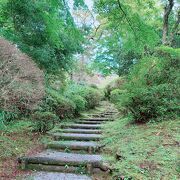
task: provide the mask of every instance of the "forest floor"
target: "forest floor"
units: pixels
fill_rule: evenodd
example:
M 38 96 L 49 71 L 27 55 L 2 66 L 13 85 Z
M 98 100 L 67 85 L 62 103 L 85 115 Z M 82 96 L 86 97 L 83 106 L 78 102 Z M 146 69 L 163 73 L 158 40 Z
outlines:
M 104 151 L 104 155 L 111 163 L 114 166 L 115 170 L 113 174 L 117 179 L 125 179 L 130 178 L 139 180 L 144 179 L 142 180 L 156 179 L 167 180 L 171 179 L 176 180 L 180 178 L 178 174 L 180 173 L 180 164 L 178 160 L 178 154 L 180 143 L 179 141 L 180 137 L 179 126 L 180 124 L 178 120 L 144 124 L 133 124 L 126 118 L 119 117 L 115 121 L 105 124 L 104 129 L 105 138 L 102 142 L 106 144 Z M 23 120 L 8 126 L 4 131 L 0 131 L 0 179 L 5 180 L 13 180 L 23 176 L 25 174 L 30 174 L 30 171 L 22 171 L 18 168 L 17 157 L 28 155 L 32 155 L 42 151 L 44 148 L 42 144 L 43 141 L 49 141 L 48 136 L 36 133 L 32 133 L 31 122 Z M 95 177 L 97 179 L 101 178 L 101 174 Z M 87 113 L 94 113 L 93 109 Z M 62 123 L 66 124 L 66 121 Z
M 22 171 L 19 167 L 17 160 L 18 157 L 29 156 L 31 156 L 37 154 L 42 151 L 45 150 L 45 146 L 42 144 L 52 141 L 52 138 L 48 135 L 44 134 L 34 133 L 32 131 L 32 122 L 27 120 L 28 119 L 23 119 L 16 122 L 11 123 L 2 130 L 0 130 L 0 179 L 3 180 L 9 180 L 22 179 L 26 176 L 32 174 L 32 171 Z M 96 109 L 90 110 L 82 113 L 83 117 L 96 112 L 97 111 L 102 111 L 105 109 L 101 107 L 97 107 Z M 65 119 L 59 124 L 57 125 L 65 125 L 74 121 L 78 119 Z M 98 179 L 104 176 L 104 174 L 99 173 L 94 175 L 95 179 L 98 175 Z
M 105 155 L 110 154 L 107 158 L 111 161 L 115 169 L 114 174 L 118 179 L 123 179 L 150 180 L 148 179 L 155 180 L 159 179 L 164 180 L 176 180 L 180 179 L 179 172 L 180 174 L 180 163 L 178 159 L 179 150 L 180 144 L 180 131 L 179 129 L 180 125 L 180 121 L 176 120 L 172 121 L 166 121 L 158 122 L 143 124 L 132 124 L 128 118 L 119 118 L 112 122 L 107 124 L 104 128 L 105 135 L 106 137 L 103 142 L 106 143 L 105 151 Z
M 17 158 L 20 156 L 33 154 L 41 151 L 43 147 L 41 141 L 42 137 L 40 134 L 36 133 L 32 133 L 30 126 L 31 126 L 31 122 L 30 122 L 26 120 L 21 120 L 9 125 L 2 131 L 0 131 L 0 179 L 3 180 L 12 180 L 17 179 L 15 178 L 22 175 L 25 173 L 18 169 Z

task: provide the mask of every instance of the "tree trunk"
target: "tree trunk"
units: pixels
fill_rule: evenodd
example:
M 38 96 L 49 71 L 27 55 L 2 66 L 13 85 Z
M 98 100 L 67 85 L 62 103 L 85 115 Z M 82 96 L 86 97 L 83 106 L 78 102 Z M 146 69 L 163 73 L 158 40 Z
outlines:
M 174 37 L 176 34 L 177 33 L 180 22 L 180 10 L 179 8 L 177 15 L 177 20 L 170 35 L 169 44 L 170 45 L 174 44 L 173 43 Z
M 174 5 L 174 0 L 168 0 L 168 4 L 166 5 L 164 9 L 163 24 L 163 31 L 162 44 L 166 45 L 167 44 L 167 40 L 169 27 L 169 16 Z

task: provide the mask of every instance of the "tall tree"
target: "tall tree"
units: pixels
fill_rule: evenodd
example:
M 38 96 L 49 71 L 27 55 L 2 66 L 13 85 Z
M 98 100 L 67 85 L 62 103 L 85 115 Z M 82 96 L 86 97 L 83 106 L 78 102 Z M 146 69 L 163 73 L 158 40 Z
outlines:
M 178 6 L 177 12 L 176 19 L 173 27 L 170 34 L 169 41 L 169 45 L 173 46 L 171 45 L 173 45 L 173 41 L 174 41 L 176 35 L 178 35 L 180 20 L 180 9 Z M 179 45 L 180 47 L 180 44 Z
M 162 42 L 165 46 L 168 42 L 168 38 L 169 24 L 169 17 L 171 12 L 174 5 L 174 0 L 168 0 L 168 1 L 165 5 L 164 9 L 163 24 L 163 31 Z
M 96 4 L 96 10 L 102 18 L 103 18 L 107 19 L 108 25 L 106 28 L 109 28 L 111 31 L 119 33 L 119 37 L 120 39 L 121 37 L 124 48 L 127 52 L 130 51 L 137 51 L 141 52 L 146 48 L 151 48 L 153 47 L 158 43 L 159 39 L 158 34 L 155 27 L 154 28 L 151 22 L 152 22 L 155 15 L 157 14 L 156 1 L 144 0 L 146 1 L 141 1 L 121 0 L 123 1 L 115 0 L 107 0 L 109 1 L 101 0 L 97 0 L 95 6 Z M 154 14 L 151 17 L 150 14 Z
M 148 53 L 152 48 L 156 46 L 159 41 L 159 37 L 158 28 L 155 26 L 153 26 L 154 20 L 160 15 L 158 7 L 155 0 L 151 1 L 149 0 L 141 1 L 121 0 L 123 1 L 115 0 L 107 0 L 109 1 L 101 0 L 96 0 L 95 7 L 96 11 L 99 15 L 98 17 L 99 25 L 96 29 L 93 38 L 98 41 L 97 46 L 97 55 L 95 59 L 95 66 L 100 67 L 104 74 L 115 73 L 121 75 L 128 72 L 130 68 L 144 52 Z
M 177 42 L 173 42 L 177 39 L 178 31 L 179 27 L 180 15 L 178 4 L 178 0 L 135 0 L 136 1 L 128 0 L 96 0 L 95 3 L 95 12 L 99 14 L 98 16 L 98 20 L 100 19 L 100 24 L 96 30 L 95 36 L 92 38 L 98 40 L 97 51 L 97 55 L 95 60 L 95 64 L 102 69 L 104 68 L 104 72 L 107 73 L 114 72 L 120 74 L 127 73 L 131 66 L 132 65 L 137 62 L 140 57 L 152 53 L 153 49 L 161 43 L 166 44 L 173 46 Z M 101 22 L 106 22 L 103 26 Z M 162 15 L 164 11 L 164 15 Z

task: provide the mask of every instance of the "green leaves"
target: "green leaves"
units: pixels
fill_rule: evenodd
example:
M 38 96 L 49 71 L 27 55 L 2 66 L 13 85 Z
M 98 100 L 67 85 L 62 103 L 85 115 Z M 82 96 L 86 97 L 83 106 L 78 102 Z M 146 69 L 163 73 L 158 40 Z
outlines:
M 71 66 L 72 62 L 72 55 L 82 50 L 82 43 L 84 38 L 82 34 L 74 22 L 73 18 L 70 12 L 70 9 L 68 5 L 68 1 L 64 0 L 41 0 L 37 1 L 29 0 L 30 1 L 24 0 L 8 0 L 3 2 L 3 8 L 0 12 L 0 27 L 3 31 L 4 36 L 9 39 L 13 40 L 20 48 L 34 59 L 39 65 L 43 69 L 50 73 L 56 73 L 60 69 L 69 70 Z M 12 28 L 6 28 L 7 26 Z
M 111 26 L 110 25 L 111 34 L 118 33 L 120 38 L 124 39 L 123 40 L 124 50 L 128 52 L 129 51 L 131 51 L 142 52 L 145 46 L 149 47 L 151 48 L 157 44 L 158 38 L 158 37 L 155 31 L 154 27 L 150 26 L 150 25 L 147 20 L 149 20 L 149 16 L 144 15 L 148 9 L 148 7 L 145 7 L 139 6 L 137 2 L 133 2 L 131 1 L 130 3 L 126 1 L 109 1 L 109 3 L 106 3 L 100 6 L 99 1 L 97 2 L 98 6 L 97 7 L 98 12 L 103 15 L 102 16 L 102 17 L 107 18 Z
M 103 34 L 98 42 L 98 48 L 96 60 L 95 60 L 101 68 L 107 69 L 107 67 L 114 67 L 109 71 L 110 73 L 114 72 L 120 75 L 128 72 L 130 68 L 141 56 L 144 52 L 148 52 L 152 50 L 160 41 L 159 32 L 159 21 L 162 20 L 161 14 L 162 10 L 156 0 L 151 1 L 147 0 L 143 1 L 139 0 L 134 1 L 128 0 L 106 0 L 108 1 L 100 0 L 95 1 L 95 8 L 97 13 L 99 13 L 101 21 L 106 21 L 106 26 L 101 30 Z M 129 56 L 131 53 L 131 57 Z
M 125 108 L 132 116 L 136 122 L 146 122 L 150 120 L 157 121 L 161 119 L 169 119 L 178 116 L 179 107 L 177 102 L 178 102 L 179 93 L 178 88 L 179 90 L 179 79 L 177 74 L 179 71 L 179 66 L 178 57 L 180 50 L 167 47 L 161 47 L 154 53 L 157 56 L 151 56 L 145 57 L 138 63 L 134 66 L 129 75 L 125 84 L 122 88 L 126 90 L 125 93 L 120 94 L 120 91 L 114 92 L 112 90 L 112 99 L 118 99 L 117 103 L 121 107 Z

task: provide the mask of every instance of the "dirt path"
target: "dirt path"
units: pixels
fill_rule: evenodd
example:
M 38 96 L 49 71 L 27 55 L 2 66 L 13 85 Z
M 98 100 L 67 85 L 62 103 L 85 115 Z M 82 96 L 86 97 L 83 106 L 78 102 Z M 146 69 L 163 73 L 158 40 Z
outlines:
M 24 157 L 20 157 L 19 160 L 22 169 L 27 170 L 32 170 L 36 171 L 30 176 L 24 179 L 43 180 L 79 180 L 106 179 L 108 168 L 107 164 L 100 153 L 101 146 L 99 140 L 103 138 L 101 128 L 102 124 L 107 122 L 113 120 L 113 117 L 117 112 L 112 105 L 108 104 L 103 112 L 97 112 L 94 114 L 89 114 L 84 118 L 78 120 L 73 123 L 61 126 L 54 131 L 50 131 L 49 135 L 53 137 L 54 140 L 46 145 L 47 149 L 42 152 L 32 156 Z

